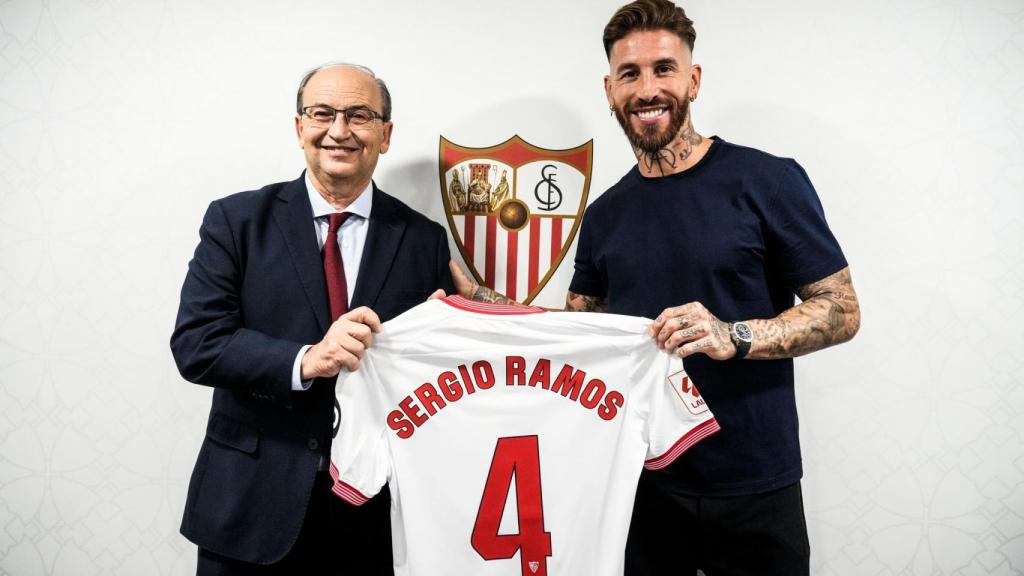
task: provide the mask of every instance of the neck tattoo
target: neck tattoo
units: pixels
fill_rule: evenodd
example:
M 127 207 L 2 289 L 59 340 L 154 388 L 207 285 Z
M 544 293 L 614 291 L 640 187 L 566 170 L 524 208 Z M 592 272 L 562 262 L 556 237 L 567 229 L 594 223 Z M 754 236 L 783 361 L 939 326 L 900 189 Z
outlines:
M 691 123 L 687 121 L 676 140 L 679 144 L 679 159 L 684 161 L 703 143 L 703 137 L 694 131 Z
M 652 173 L 656 166 L 661 175 L 666 175 L 666 165 L 669 171 L 674 170 L 677 165 L 676 155 L 670 148 L 666 147 L 652 152 L 638 151 L 638 156 L 643 160 L 647 172 Z
M 699 147 L 705 139 L 693 130 L 691 123 L 688 119 L 677 136 L 667 146 L 651 151 L 634 148 L 634 152 L 643 167 L 648 174 L 652 174 L 656 171 L 662 176 L 673 173 L 684 167 L 680 164 L 685 162 Z

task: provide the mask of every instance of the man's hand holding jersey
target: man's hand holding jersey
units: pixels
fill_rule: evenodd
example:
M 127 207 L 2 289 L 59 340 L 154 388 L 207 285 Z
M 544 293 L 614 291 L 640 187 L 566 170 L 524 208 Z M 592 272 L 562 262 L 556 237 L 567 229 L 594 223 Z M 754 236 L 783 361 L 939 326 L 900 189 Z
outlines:
M 684 357 L 697 353 L 703 353 L 717 360 L 727 360 L 735 355 L 736 349 L 730 337 L 728 325 L 713 315 L 700 302 L 692 302 L 681 306 L 667 309 L 651 324 L 650 335 L 657 340 L 658 346 Z M 479 301 L 517 304 L 499 293 L 473 282 L 452 259 L 449 264 L 455 285 L 460 295 L 468 299 Z M 606 299 L 586 296 L 568 292 L 566 311 L 607 311 Z
M 365 306 L 354 309 L 339 317 L 331 326 L 321 341 L 309 348 L 303 356 L 301 362 L 301 380 L 307 380 L 319 377 L 332 377 L 338 374 L 342 368 L 352 371 L 356 370 L 365 350 L 372 344 L 373 334 L 380 331 L 381 323 L 376 313 Z
M 746 355 L 740 354 L 740 358 L 766 360 L 796 357 L 850 340 L 860 328 L 860 310 L 849 269 L 846 267 L 822 279 L 796 288 L 795 292 L 802 302 L 769 319 L 751 319 L 741 321 L 750 332 Z M 699 352 L 717 360 L 728 360 L 737 355 L 737 348 L 729 324 L 718 319 L 701 302 L 692 302 L 679 306 L 665 309 L 651 326 L 651 334 L 661 347 L 685 357 Z
M 730 337 L 728 324 L 718 319 L 701 302 L 691 302 L 683 305 L 665 309 L 655 320 L 650 327 L 650 335 L 657 340 L 658 346 L 685 358 L 695 353 L 703 353 L 716 360 L 728 360 L 736 354 L 736 348 Z

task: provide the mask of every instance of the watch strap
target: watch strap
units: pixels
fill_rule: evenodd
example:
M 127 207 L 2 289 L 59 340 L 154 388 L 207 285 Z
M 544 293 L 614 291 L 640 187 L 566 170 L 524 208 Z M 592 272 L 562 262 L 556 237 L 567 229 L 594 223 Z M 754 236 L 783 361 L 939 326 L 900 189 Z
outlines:
M 751 341 L 739 338 L 734 327 L 738 323 L 731 323 L 728 325 L 730 338 L 736 349 L 736 352 L 733 358 L 740 360 L 745 358 L 749 352 L 751 347 Z

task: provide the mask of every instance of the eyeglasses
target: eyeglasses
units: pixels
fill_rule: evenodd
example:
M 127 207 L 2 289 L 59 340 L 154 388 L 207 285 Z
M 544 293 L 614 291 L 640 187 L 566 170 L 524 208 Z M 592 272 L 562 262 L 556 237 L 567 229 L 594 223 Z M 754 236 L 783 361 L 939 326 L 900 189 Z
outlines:
M 343 109 L 337 109 L 324 105 L 305 106 L 301 110 L 303 115 L 310 119 L 311 125 L 318 128 L 327 128 L 333 125 L 336 118 L 339 114 L 343 115 L 346 121 L 350 127 L 358 127 L 365 126 L 378 119 L 383 119 L 382 115 L 364 106 L 360 106 Z

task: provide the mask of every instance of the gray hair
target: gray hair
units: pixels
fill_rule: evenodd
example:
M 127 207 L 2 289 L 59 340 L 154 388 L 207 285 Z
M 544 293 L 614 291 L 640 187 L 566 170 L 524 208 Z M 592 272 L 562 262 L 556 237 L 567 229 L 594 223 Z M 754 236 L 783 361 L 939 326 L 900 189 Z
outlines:
M 309 80 L 318 72 L 325 69 L 337 67 L 348 67 L 357 69 L 367 74 L 374 79 L 380 91 L 382 103 L 381 115 L 384 122 L 389 122 L 391 118 L 392 104 L 391 96 L 388 88 L 384 80 L 376 76 L 374 72 L 369 68 L 365 66 L 357 64 L 342 62 L 330 62 L 319 66 L 307 72 L 301 80 L 297 91 L 296 106 L 296 114 L 302 114 L 302 103 L 304 90 Z

